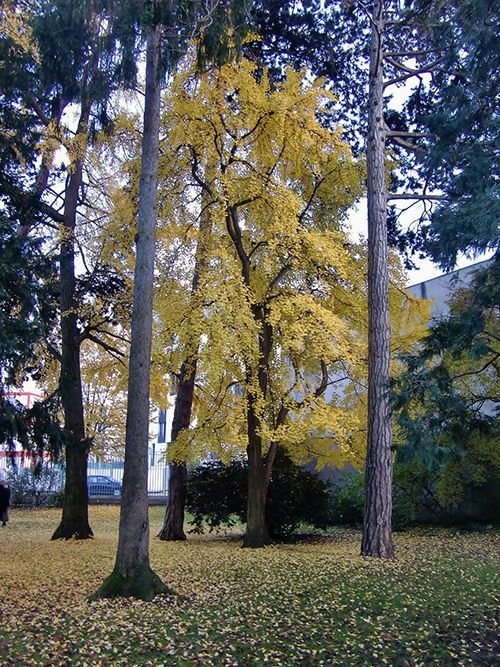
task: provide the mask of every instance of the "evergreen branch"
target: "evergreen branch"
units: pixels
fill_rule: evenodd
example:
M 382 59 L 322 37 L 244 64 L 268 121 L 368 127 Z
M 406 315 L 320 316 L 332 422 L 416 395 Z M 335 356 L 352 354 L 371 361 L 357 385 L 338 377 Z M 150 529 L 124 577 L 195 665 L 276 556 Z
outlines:
M 383 86 L 384 90 L 392 85 L 399 83 L 405 82 L 414 77 L 419 77 L 424 74 L 429 74 L 439 69 L 440 68 L 436 65 L 444 60 L 443 58 L 437 61 L 431 65 L 417 69 L 411 70 L 407 73 L 398 77 L 395 77 L 386 81 Z
M 496 342 L 500 342 L 500 337 L 494 334 L 493 332 L 485 330 L 483 333 L 485 336 L 490 338 Z
M 389 129 L 386 125 L 386 137 L 417 138 L 431 138 L 435 136 L 430 133 L 405 131 L 393 130 Z
M 45 344 L 49 353 L 53 356 L 54 359 L 60 363 L 62 362 L 62 356 L 60 352 L 48 341 L 45 341 Z
M 12 190 L 12 195 L 20 201 L 24 206 L 32 206 L 44 215 L 51 219 L 54 223 L 61 224 L 64 222 L 64 215 L 62 214 L 52 206 L 41 200 L 37 197 L 37 193 L 28 193 L 19 188 L 15 187 Z M 19 233 L 23 236 L 27 236 L 33 224 L 28 225 L 23 225 Z
M 357 5 L 361 8 L 374 28 L 378 29 L 378 25 L 374 20 L 372 14 L 365 4 L 365 3 L 360 0 L 357 0 Z
M 43 110 L 41 105 L 35 97 L 31 95 L 28 99 L 29 104 L 36 115 L 40 120 L 44 126 L 48 127 L 54 119 L 47 116 Z
M 406 58 L 411 58 L 425 55 L 429 55 L 438 51 L 437 49 L 426 49 L 428 50 L 412 51 L 400 51 L 388 52 L 384 53 L 384 58 L 388 57 L 397 58 L 401 57 Z
M 396 60 L 386 53 L 384 56 L 385 60 L 391 64 L 398 69 L 407 73 L 411 77 L 426 73 L 430 73 L 436 70 L 441 63 L 444 62 L 444 57 L 439 58 L 433 62 L 420 68 L 416 69 Z M 389 80 L 385 85 L 391 85 Z
M 64 215 L 51 206 L 42 201 L 37 201 L 36 206 L 40 212 L 52 219 L 54 223 L 62 224 L 64 220 Z

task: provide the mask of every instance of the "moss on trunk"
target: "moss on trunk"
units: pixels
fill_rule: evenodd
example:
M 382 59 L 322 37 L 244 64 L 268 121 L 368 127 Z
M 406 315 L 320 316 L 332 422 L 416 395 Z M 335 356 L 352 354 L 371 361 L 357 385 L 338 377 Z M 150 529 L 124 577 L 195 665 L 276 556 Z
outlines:
M 150 602 L 157 594 L 173 594 L 173 591 L 168 588 L 161 580 L 157 574 L 148 566 L 141 566 L 130 568 L 124 573 L 117 565 L 114 569 L 109 578 L 106 578 L 101 586 L 88 600 L 92 601 L 105 598 L 124 597 L 133 597 Z

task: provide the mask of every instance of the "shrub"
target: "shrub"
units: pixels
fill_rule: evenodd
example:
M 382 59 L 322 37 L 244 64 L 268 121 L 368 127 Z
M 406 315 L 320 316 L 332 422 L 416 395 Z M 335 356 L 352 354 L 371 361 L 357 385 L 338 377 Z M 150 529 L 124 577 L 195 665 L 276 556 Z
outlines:
M 244 523 L 246 508 L 246 465 L 240 461 L 232 461 L 226 465 L 220 461 L 208 461 L 189 470 L 187 486 L 186 508 L 193 516 L 192 522 L 194 526 L 193 532 L 202 533 L 205 522 L 211 532 L 223 526 L 232 527 L 238 520 Z
M 313 473 L 292 462 L 290 458 L 282 451 L 278 451 L 270 483 L 267 506 L 268 510 L 268 526 L 273 536 L 288 536 L 297 531 L 301 524 L 307 524 L 313 527 L 323 529 L 330 525 L 330 486 Z
M 364 475 L 360 470 L 355 472 L 345 473 L 341 479 L 331 491 L 330 506 L 330 519 L 332 524 L 337 525 L 357 525 L 361 524 L 363 519 L 364 497 Z
M 62 492 L 64 477 L 62 470 L 58 467 L 45 463 L 41 463 L 30 468 L 12 469 L 8 475 L 8 482 L 11 489 L 11 504 L 14 506 L 60 506 L 62 503 Z
M 399 465 L 394 468 L 392 527 L 397 531 L 416 522 L 418 509 L 423 501 L 423 491 L 425 483 L 424 474 L 422 470 Z M 358 526 L 363 523 L 364 499 L 364 471 L 358 471 L 344 474 L 331 491 L 330 519 L 332 524 Z
M 305 523 L 319 528 L 325 528 L 329 522 L 329 487 L 315 475 L 294 464 L 282 450 L 277 454 L 268 492 L 267 507 L 268 526 L 273 537 L 287 537 L 297 530 L 300 525 Z M 233 461 L 226 465 L 219 461 L 210 461 L 192 469 L 188 477 L 188 483 L 186 507 L 193 516 L 194 532 L 202 532 L 205 523 L 212 530 L 225 526 L 232 526 L 238 521 L 245 524 L 246 516 L 247 490 L 247 463 L 242 461 Z

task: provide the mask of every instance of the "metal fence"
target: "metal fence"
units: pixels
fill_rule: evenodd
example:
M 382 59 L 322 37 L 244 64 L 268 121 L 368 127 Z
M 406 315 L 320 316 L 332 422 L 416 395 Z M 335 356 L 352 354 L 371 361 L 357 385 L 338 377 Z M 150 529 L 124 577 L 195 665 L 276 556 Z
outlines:
M 167 463 L 163 461 L 148 467 L 148 495 L 153 496 L 166 496 L 168 491 L 169 467 Z M 122 483 L 123 479 L 123 471 L 124 465 L 123 461 L 119 461 L 105 462 L 97 460 L 98 461 L 89 461 L 87 472 L 88 475 L 96 475 L 108 477 L 114 481 Z
M 0 452 L 0 472 L 2 476 L 17 476 L 21 474 L 29 476 L 32 483 L 38 487 L 48 485 L 51 491 L 61 491 L 64 486 L 64 464 L 53 464 L 48 456 L 42 459 L 33 457 L 28 452 Z M 163 460 L 148 466 L 148 496 L 153 497 L 164 497 L 168 494 L 169 465 Z M 91 459 L 88 464 L 87 472 L 88 476 L 103 476 L 121 484 L 123 480 L 124 461 L 116 460 L 107 462 Z M 44 471 L 41 477 L 33 474 L 36 466 L 42 464 Z

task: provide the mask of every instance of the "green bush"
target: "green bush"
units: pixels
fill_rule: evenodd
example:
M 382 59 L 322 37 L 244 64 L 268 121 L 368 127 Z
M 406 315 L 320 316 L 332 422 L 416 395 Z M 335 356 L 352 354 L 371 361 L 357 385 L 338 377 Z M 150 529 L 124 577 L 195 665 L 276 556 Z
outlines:
M 296 532 L 301 524 L 307 524 L 319 528 L 325 528 L 329 523 L 329 487 L 315 475 L 294 464 L 284 452 L 280 451 L 277 455 L 269 487 L 267 502 L 267 517 L 269 529 L 273 537 L 286 537 Z M 194 532 L 203 532 L 204 524 L 211 530 L 224 526 L 231 526 L 238 522 L 245 523 L 247 498 L 247 463 L 240 461 L 233 461 L 226 465 L 218 461 L 210 461 L 192 469 L 188 476 L 188 482 L 186 508 L 193 515 Z
M 295 464 L 291 460 L 283 451 L 278 451 L 271 479 L 268 495 L 268 526 L 273 536 L 288 536 L 296 532 L 303 523 L 315 528 L 324 529 L 330 525 L 330 487 L 316 475 Z
M 433 506 L 431 500 L 425 492 L 425 470 L 410 466 L 395 465 L 394 469 L 392 525 L 394 530 L 399 530 L 415 523 L 418 518 L 419 509 L 425 504 L 430 513 Z M 343 525 L 360 526 L 363 520 L 364 502 L 364 471 L 357 471 L 343 475 L 331 492 L 330 520 L 333 525 Z
M 203 533 L 205 523 L 211 532 L 212 531 L 224 526 L 230 527 L 239 521 L 244 523 L 246 510 L 246 464 L 240 461 L 232 461 L 226 465 L 219 461 L 208 461 L 189 470 L 187 486 L 186 509 L 192 514 L 193 532 Z
M 363 519 L 364 497 L 364 474 L 360 471 L 357 471 L 349 473 L 345 473 L 332 489 L 330 500 L 330 520 L 333 525 L 357 525 L 361 524 Z

